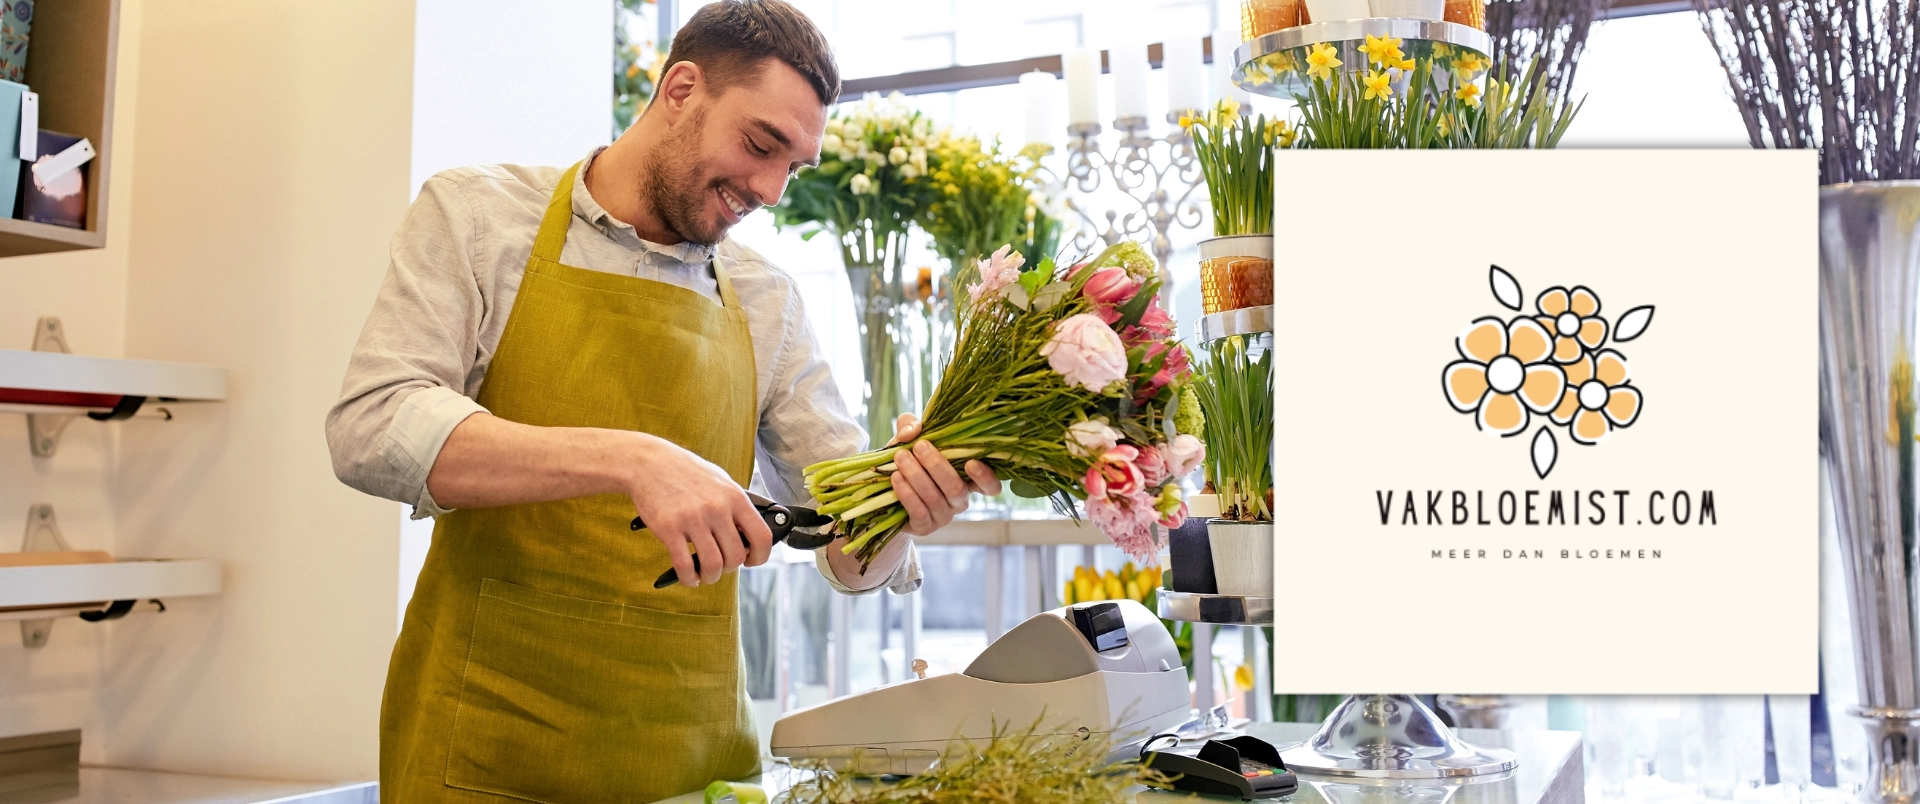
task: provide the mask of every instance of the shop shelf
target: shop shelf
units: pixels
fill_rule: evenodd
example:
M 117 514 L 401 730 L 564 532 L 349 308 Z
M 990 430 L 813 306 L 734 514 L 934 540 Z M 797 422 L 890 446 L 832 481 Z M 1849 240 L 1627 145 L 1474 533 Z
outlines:
M 1233 82 L 1248 92 L 1289 99 L 1309 88 L 1305 58 L 1310 48 L 1322 44 L 1333 45 L 1341 62 L 1340 72 L 1366 71 L 1369 59 L 1357 49 L 1368 36 L 1400 38 L 1408 58 L 1425 58 L 1432 53 L 1433 45 L 1440 44 L 1485 55 L 1491 50 L 1491 39 L 1483 30 L 1445 21 L 1390 18 L 1369 18 L 1298 25 L 1261 36 L 1239 46 L 1234 53 Z
M 1204 344 L 1231 336 L 1270 333 L 1273 329 L 1273 305 L 1261 305 L 1216 313 L 1201 317 L 1198 326 L 1198 340 Z
M 97 357 L 56 352 L 0 349 L 0 411 L 28 413 L 71 413 L 114 410 L 124 398 L 139 397 L 151 402 L 221 401 L 226 398 L 227 370 L 205 365 L 161 361 Z
M 96 609 L 111 601 L 163 599 L 219 594 L 222 584 L 220 562 L 209 559 L 161 560 L 125 559 L 109 563 L 0 567 L 0 619 L 47 616 L 63 612 L 46 610 Z

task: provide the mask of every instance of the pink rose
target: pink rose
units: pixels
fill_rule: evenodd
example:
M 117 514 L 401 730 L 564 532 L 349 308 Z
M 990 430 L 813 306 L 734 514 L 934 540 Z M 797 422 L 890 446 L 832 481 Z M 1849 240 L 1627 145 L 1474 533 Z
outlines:
M 1163 453 L 1158 448 L 1148 447 L 1139 450 L 1139 455 L 1133 462 L 1143 478 L 1144 485 L 1149 488 L 1157 488 L 1163 485 L 1169 477 Z
M 1000 294 L 1006 287 L 1018 281 L 1020 268 L 1024 262 L 1024 257 L 1017 253 L 1010 253 L 1010 246 L 1002 246 L 990 258 L 979 261 L 980 281 L 970 285 L 968 289 L 971 302 L 978 303 L 981 298 Z
M 1086 297 L 1101 305 L 1112 305 L 1125 303 L 1136 295 L 1140 285 L 1128 275 L 1124 268 L 1113 267 L 1100 269 L 1094 272 L 1084 287 L 1083 292 Z
M 1160 455 L 1170 477 L 1183 477 L 1195 470 L 1205 458 L 1205 444 L 1198 438 L 1190 434 L 1181 433 L 1177 435 L 1168 442 L 1156 446 L 1156 450 Z
M 1050 366 L 1064 377 L 1069 386 L 1079 386 L 1096 393 L 1125 378 L 1128 365 L 1125 345 L 1100 317 L 1089 313 L 1082 313 L 1062 320 L 1056 324 L 1054 336 L 1041 347 L 1041 355 L 1048 357 Z
M 1086 510 L 1098 528 L 1131 558 L 1144 562 L 1153 560 L 1158 551 L 1159 546 L 1152 532 L 1152 526 L 1160 516 L 1154 506 L 1154 499 L 1142 491 L 1128 496 L 1091 498 L 1086 503 Z
M 1134 463 L 1141 455 L 1141 451 L 1132 445 L 1120 444 L 1100 455 L 1086 473 L 1083 484 L 1090 499 L 1127 496 L 1141 491 L 1144 486 L 1144 479 L 1140 470 Z

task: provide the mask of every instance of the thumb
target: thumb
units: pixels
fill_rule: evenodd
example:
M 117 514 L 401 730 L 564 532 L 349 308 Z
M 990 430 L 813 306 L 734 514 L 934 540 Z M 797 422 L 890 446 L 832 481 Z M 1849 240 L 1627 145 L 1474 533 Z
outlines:
M 894 421 L 895 433 L 892 444 L 904 444 L 914 439 L 920 433 L 920 422 L 915 414 L 903 413 Z

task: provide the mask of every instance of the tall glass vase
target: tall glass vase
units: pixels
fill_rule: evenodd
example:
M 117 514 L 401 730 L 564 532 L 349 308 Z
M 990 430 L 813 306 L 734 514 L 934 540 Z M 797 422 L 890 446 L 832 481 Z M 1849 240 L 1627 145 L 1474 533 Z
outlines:
M 922 402 L 922 343 L 926 340 L 923 307 L 917 296 L 911 296 L 904 270 L 906 239 L 905 229 L 891 229 L 869 220 L 857 223 L 850 231 L 840 233 L 840 245 L 856 309 L 864 373 L 862 414 L 872 450 L 884 447 L 893 437 L 893 422 L 901 413 L 919 413 Z
M 1820 288 L 1821 452 L 1828 466 L 1837 532 L 1848 594 L 1862 705 L 1851 712 L 1868 728 L 1868 778 L 1861 800 L 1875 802 L 1920 801 L 1920 608 L 1920 576 L 1916 546 L 1916 393 L 1915 356 L 1920 347 L 1920 181 L 1853 183 L 1822 188 L 1820 200 Z

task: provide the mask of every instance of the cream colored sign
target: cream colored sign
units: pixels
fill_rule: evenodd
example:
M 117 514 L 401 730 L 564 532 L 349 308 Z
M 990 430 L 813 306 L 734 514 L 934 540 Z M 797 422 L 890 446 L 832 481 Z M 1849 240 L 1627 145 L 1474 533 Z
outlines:
M 1818 639 L 1816 165 L 1812 152 L 1707 150 L 1345 151 L 1284 153 L 1279 173 L 1276 266 L 1276 693 L 1341 693 L 1376 691 L 1536 694 L 1806 694 L 1816 690 Z

